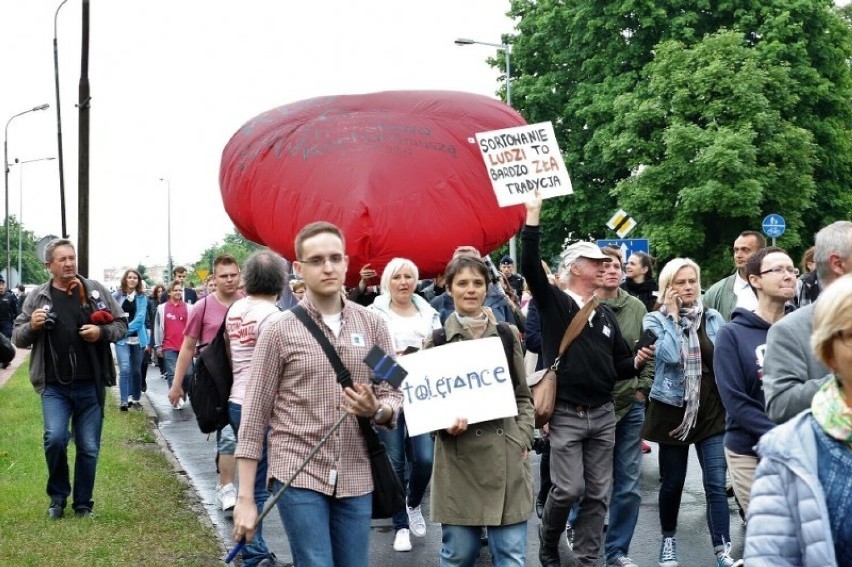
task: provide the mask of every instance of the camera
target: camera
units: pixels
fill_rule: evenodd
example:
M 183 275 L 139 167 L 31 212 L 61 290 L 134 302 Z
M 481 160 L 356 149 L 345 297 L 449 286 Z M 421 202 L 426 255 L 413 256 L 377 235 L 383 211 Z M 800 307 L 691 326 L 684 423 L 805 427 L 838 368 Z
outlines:
M 46 312 L 46 319 L 44 322 L 44 328 L 49 331 L 54 329 L 55 326 L 58 319 L 58 315 L 56 311 L 52 310 L 50 305 L 45 305 L 44 309 Z

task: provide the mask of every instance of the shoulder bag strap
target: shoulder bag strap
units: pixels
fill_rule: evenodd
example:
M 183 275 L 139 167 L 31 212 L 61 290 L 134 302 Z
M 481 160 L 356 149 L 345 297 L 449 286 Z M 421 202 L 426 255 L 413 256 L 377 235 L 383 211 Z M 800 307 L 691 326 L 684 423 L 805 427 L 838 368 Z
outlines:
M 557 368 L 560 360 L 572 343 L 580 333 L 583 327 L 588 319 L 591 312 L 597 307 L 599 302 L 593 295 L 590 299 L 573 319 L 567 328 L 560 345 L 559 353 L 552 367 L 553 371 Z
M 353 387 L 353 383 L 350 372 L 345 366 L 331 343 L 316 323 L 310 316 L 302 305 L 297 305 L 291 310 L 318 342 L 334 369 L 339 383 L 342 388 Z M 358 423 L 367 444 L 368 450 L 371 454 L 379 442 L 378 436 L 366 417 L 357 416 Z

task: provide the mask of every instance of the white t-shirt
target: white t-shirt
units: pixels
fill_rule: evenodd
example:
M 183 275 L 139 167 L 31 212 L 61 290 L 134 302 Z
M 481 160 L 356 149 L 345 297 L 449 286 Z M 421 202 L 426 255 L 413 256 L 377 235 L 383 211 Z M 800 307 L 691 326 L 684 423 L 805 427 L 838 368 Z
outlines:
M 422 350 L 427 334 L 433 329 L 424 325 L 424 320 L 418 313 L 411 316 L 403 316 L 390 309 L 389 329 L 391 333 L 395 351 L 398 353 L 404 352 L 407 347 L 412 346 Z
M 260 333 L 272 323 L 280 319 L 284 314 L 272 303 L 250 297 L 246 297 L 235 302 L 228 313 L 228 318 L 226 327 L 230 344 L 232 365 L 234 380 L 231 390 L 229 401 L 242 405 L 244 398 L 247 384 L 251 374 L 251 359 Z

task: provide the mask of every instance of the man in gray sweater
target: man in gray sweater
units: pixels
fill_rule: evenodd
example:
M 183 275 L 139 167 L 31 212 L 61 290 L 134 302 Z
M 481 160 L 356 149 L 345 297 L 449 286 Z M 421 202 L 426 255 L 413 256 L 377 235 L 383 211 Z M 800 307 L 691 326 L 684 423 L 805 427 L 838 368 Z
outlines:
M 830 371 L 816 359 L 810 347 L 813 313 L 815 304 L 810 304 L 787 316 L 772 326 L 768 332 L 763 381 L 767 414 L 775 423 L 783 423 L 810 406 L 814 394 L 825 382 Z M 852 273 L 852 221 L 837 221 L 825 227 L 818 232 L 815 239 L 815 253 L 816 271 L 824 289 L 846 273 Z

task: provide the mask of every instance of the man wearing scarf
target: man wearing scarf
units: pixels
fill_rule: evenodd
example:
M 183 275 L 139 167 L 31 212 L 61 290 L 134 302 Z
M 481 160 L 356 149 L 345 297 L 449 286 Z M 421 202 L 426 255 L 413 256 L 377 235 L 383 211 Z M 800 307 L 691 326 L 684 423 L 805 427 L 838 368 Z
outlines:
M 52 276 L 51 280 L 29 294 L 16 320 L 12 338 L 16 346 L 22 348 L 33 347 L 29 370 L 31 383 L 41 396 L 44 421 L 44 448 L 48 471 L 47 493 L 50 499 L 48 517 L 55 520 L 63 517 L 67 499 L 72 494 L 66 448 L 70 439 L 69 424 L 74 436 L 76 456 L 72 507 L 78 517 L 91 517 L 94 503 L 92 499 L 104 413 L 105 387 L 115 385 L 115 371 L 110 346 L 125 334 L 127 327 L 125 315 L 106 288 L 99 282 L 88 280 L 77 274 L 76 255 L 73 244 L 68 239 L 55 239 L 47 244 L 45 251 L 45 266 Z

